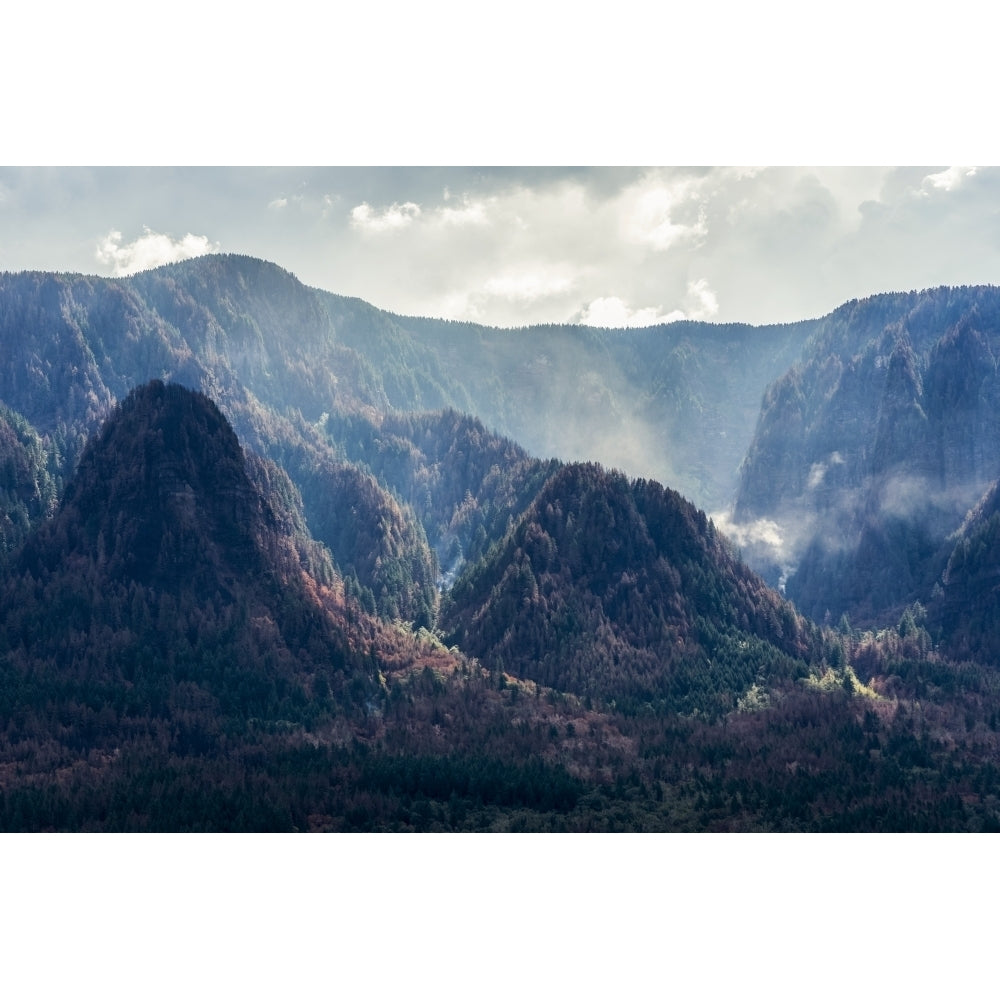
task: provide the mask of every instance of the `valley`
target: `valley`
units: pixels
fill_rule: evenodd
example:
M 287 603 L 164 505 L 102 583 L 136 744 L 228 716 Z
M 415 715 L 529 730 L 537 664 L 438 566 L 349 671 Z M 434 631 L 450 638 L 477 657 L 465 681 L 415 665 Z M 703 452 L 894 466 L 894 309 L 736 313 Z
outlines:
M 632 331 L 561 325 L 508 329 L 402 316 L 306 286 L 276 265 L 247 256 L 210 255 L 116 279 L 38 272 L 0 274 L 0 823 L 5 830 L 674 830 L 993 830 L 1000 827 L 1000 685 L 995 624 L 1000 618 L 997 481 L 1000 476 L 1000 290 L 983 286 L 872 296 L 813 320 L 767 327 L 682 321 Z

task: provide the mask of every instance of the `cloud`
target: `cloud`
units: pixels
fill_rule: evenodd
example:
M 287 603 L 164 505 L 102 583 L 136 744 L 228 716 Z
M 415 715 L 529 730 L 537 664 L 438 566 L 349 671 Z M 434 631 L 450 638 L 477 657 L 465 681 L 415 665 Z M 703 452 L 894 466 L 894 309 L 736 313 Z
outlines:
M 620 328 L 684 319 L 717 322 L 790 322 L 822 315 L 851 298 L 884 291 L 995 280 L 1000 254 L 992 205 L 1000 191 L 1000 171 L 964 168 L 785 168 L 636 168 L 628 170 L 414 170 L 359 180 L 329 217 L 342 221 L 316 231 L 331 244 L 330 252 L 315 256 L 326 273 L 305 274 L 308 282 L 352 294 L 399 313 L 440 315 L 501 325 L 576 322 Z M 524 272 L 543 268 L 533 281 Z
M 121 231 L 113 230 L 98 244 L 95 257 L 103 264 L 110 267 L 113 276 L 123 276 L 170 263 L 216 252 L 220 249 L 218 244 L 210 242 L 206 236 L 198 236 L 188 233 L 178 241 L 167 234 L 157 233 L 144 226 L 144 234 L 129 244 L 123 244 Z
M 811 465 L 807 483 L 807 490 L 814 490 L 822 484 L 828 471 L 832 466 L 845 464 L 845 460 L 837 450 L 830 454 L 829 458 L 825 461 L 818 462 Z
M 623 228 L 626 239 L 652 247 L 655 251 L 665 251 L 679 244 L 697 243 L 708 234 L 706 213 L 701 200 L 701 178 L 684 178 L 669 184 L 658 182 L 637 184 L 627 192 L 623 202 Z
M 350 218 L 351 226 L 362 231 L 375 232 L 405 229 L 418 221 L 424 229 L 475 226 L 489 225 L 489 199 L 475 199 L 464 195 L 458 205 L 449 203 L 454 200 L 447 188 L 442 196 L 445 202 L 442 206 L 425 207 L 413 201 L 397 202 L 379 211 L 366 201 L 352 209 Z
M 448 315 L 502 326 L 583 321 L 632 325 L 678 317 L 724 322 L 789 322 L 823 315 L 853 297 L 914 288 L 995 282 L 1000 269 L 1000 169 L 942 166 L 839 168 L 784 167 L 762 168 L 277 168 L 255 169 L 0 168 L 0 214 L 5 226 L 0 254 L 2 268 L 120 271 L 140 267 L 142 222 L 177 239 L 190 231 L 286 266 L 308 284 L 359 297 L 400 314 Z M 513 276 L 535 266 L 566 269 L 561 281 L 516 286 Z M 111 224 L 126 235 L 107 239 L 99 267 L 93 253 Z M 157 203 L 149 208 L 149 191 L 156 189 Z M 147 263 L 174 258 L 173 251 Z
M 613 329 L 650 326 L 686 318 L 682 311 L 675 310 L 668 314 L 660 314 L 658 307 L 648 307 L 634 310 L 630 309 L 622 299 L 613 296 L 594 299 L 582 312 L 576 321 L 583 325 Z
M 267 203 L 267 210 L 274 212 L 279 212 L 297 210 L 307 217 L 318 212 L 321 216 L 327 211 L 331 203 L 328 195 L 319 200 L 309 194 L 295 193 L 290 195 L 284 194 L 277 196 Z
M 975 176 L 977 167 L 951 166 L 945 170 L 934 174 L 926 175 L 923 180 L 922 189 L 926 195 L 928 187 L 949 192 L 956 189 L 962 185 L 966 178 Z
M 738 545 L 760 545 L 769 549 L 776 558 L 783 559 L 787 557 L 784 534 L 780 525 L 772 519 L 760 518 L 750 522 L 734 522 L 729 512 L 715 512 L 711 516 L 718 529 Z
M 683 307 L 664 313 L 660 311 L 660 306 L 632 309 L 618 296 L 599 297 L 591 301 L 572 321 L 584 325 L 614 329 L 649 326 L 669 323 L 681 320 L 709 320 L 719 312 L 717 297 L 705 278 L 687 283 L 687 291 L 682 303 Z
M 491 296 L 519 303 L 528 303 L 551 297 L 562 295 L 569 291 L 574 285 L 574 277 L 563 268 L 540 265 L 538 266 L 506 271 L 485 281 L 484 291 Z
M 421 216 L 421 209 L 418 204 L 409 201 L 404 203 L 394 203 L 380 213 L 375 212 L 366 201 L 353 208 L 350 214 L 351 225 L 355 228 L 369 232 L 379 232 L 405 229 Z
M 464 200 L 462 206 L 455 209 L 449 205 L 443 206 L 436 214 L 436 220 L 446 226 L 483 226 L 489 224 L 488 203 L 481 200 Z M 446 191 L 446 201 L 449 196 Z
M 710 320 L 719 313 L 719 306 L 716 294 L 709 285 L 707 280 L 703 278 L 695 281 L 689 281 L 687 287 L 687 294 L 684 300 L 685 313 L 687 318 L 694 320 Z
M 717 528 L 740 549 L 742 557 L 751 568 L 770 577 L 783 594 L 787 580 L 795 573 L 805 545 L 818 536 L 827 549 L 834 540 L 829 531 L 816 536 L 817 514 L 800 506 L 790 505 L 771 518 L 763 517 L 749 521 L 735 522 L 731 513 L 724 511 L 712 513 L 711 517 Z M 777 577 L 772 576 L 776 567 Z M 828 520 L 828 526 L 834 523 Z

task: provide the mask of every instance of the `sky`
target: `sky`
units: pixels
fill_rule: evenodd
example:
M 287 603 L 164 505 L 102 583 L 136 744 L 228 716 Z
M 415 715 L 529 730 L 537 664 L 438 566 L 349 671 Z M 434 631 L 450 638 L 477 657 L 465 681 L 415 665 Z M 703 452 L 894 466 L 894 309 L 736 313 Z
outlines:
M 502 326 L 573 322 L 612 327 L 646 325 L 684 318 L 722 322 L 784 322 L 821 316 L 850 298 L 948 284 L 996 283 L 1000 278 L 1000 168 L 937 165 L 924 167 L 307 167 L 0 167 L 0 270 L 42 269 L 115 276 L 210 252 L 250 254 L 281 265 L 309 285 L 360 298 L 398 314 L 436 316 Z
M 307 283 L 399 313 L 440 316 L 502 326 L 569 321 L 616 327 L 689 319 L 760 324 L 814 318 L 855 297 L 948 284 L 994 283 L 1000 274 L 1000 172 L 953 163 L 1000 164 L 994 129 L 991 33 L 966 30 L 978 11 L 968 0 L 953 0 L 948 13 L 916 0 L 903 20 L 896 4 L 844 0 L 834 17 L 805 22 L 785 0 L 749 4 L 712 0 L 652 16 L 650 4 L 622 0 L 609 12 L 550 0 L 509 0 L 501 15 L 442 0 L 419 6 L 375 0 L 346 11 L 288 0 L 279 9 L 247 7 L 238 18 L 211 0 L 177 0 L 169 16 L 139 13 L 117 0 L 97 0 L 85 9 L 61 1 L 7 12 L 0 42 L 0 87 L 9 94 L 0 139 L 0 270 L 40 269 L 114 275 L 211 251 L 250 254 L 279 264 Z

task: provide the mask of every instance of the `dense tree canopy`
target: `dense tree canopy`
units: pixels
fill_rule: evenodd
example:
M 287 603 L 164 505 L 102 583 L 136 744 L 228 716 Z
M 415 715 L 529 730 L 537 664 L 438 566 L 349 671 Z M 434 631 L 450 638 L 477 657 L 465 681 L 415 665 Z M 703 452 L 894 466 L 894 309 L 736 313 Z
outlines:
M 278 267 L 243 257 L 207 257 L 120 280 L 41 274 L 0 275 L 0 829 L 404 830 L 995 829 L 1000 825 L 996 463 L 998 293 L 993 289 L 948 289 L 862 300 L 811 323 L 762 328 L 685 323 L 630 332 L 561 327 L 508 331 L 387 315 L 361 302 L 307 289 Z M 774 533 L 805 513 L 785 598 L 749 569 L 709 516 L 670 487 L 595 463 L 612 440 L 634 446 L 676 486 L 722 501 L 745 451 L 736 519 Z

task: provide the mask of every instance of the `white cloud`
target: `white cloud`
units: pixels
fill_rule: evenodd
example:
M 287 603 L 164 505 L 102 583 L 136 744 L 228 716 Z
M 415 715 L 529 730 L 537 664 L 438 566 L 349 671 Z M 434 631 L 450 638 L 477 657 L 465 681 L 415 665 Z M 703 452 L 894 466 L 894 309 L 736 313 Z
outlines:
M 376 213 L 366 201 L 352 209 L 350 214 L 351 224 L 355 228 L 370 232 L 378 232 L 403 229 L 412 224 L 421 214 L 421 209 L 419 205 L 413 202 L 395 203 L 380 213 Z
M 818 462 L 811 465 L 810 471 L 807 482 L 807 489 L 811 490 L 815 489 L 822 484 L 828 471 L 832 466 L 845 464 L 845 460 L 837 450 L 830 454 L 829 458 L 825 461 Z
M 696 281 L 689 281 L 687 285 L 687 293 L 684 300 L 684 309 L 686 317 L 692 320 L 710 320 L 718 314 L 719 306 L 716 294 L 709 285 L 707 280 L 703 278 Z
M 666 313 L 661 313 L 658 306 L 632 309 L 618 296 L 599 297 L 593 300 L 573 321 L 584 325 L 609 328 L 642 327 L 688 319 L 693 320 L 710 320 L 718 313 L 719 307 L 716 295 L 709 285 L 705 278 L 687 282 L 687 291 L 682 303 L 683 307 Z
M 219 245 L 209 241 L 207 237 L 189 233 L 177 240 L 166 234 L 157 233 L 144 226 L 144 234 L 128 244 L 122 244 L 123 234 L 114 229 L 98 244 L 95 257 L 103 264 L 110 267 L 113 276 L 124 276 L 165 264 L 196 257 L 219 251 Z
M 808 478 L 807 485 L 807 489 L 812 490 L 818 487 L 822 482 L 825 476 L 827 469 L 827 464 L 820 462 L 812 464 Z
M 489 323 L 490 317 L 486 315 L 477 303 L 475 296 L 467 291 L 455 291 L 431 302 L 423 314 L 459 319 L 475 322 Z
M 950 166 L 946 170 L 925 176 L 923 180 L 923 187 L 925 191 L 929 187 L 939 190 L 950 191 L 954 190 L 961 186 L 966 178 L 974 176 L 977 171 L 977 167 L 955 166 Z
M 273 200 L 268 204 L 268 208 L 272 210 L 279 210 L 287 207 L 288 203 L 287 197 L 280 197 Z
M 781 558 L 785 556 L 785 540 L 780 526 L 776 521 L 762 517 L 751 522 L 741 523 L 734 522 L 730 514 L 724 512 L 714 512 L 711 516 L 717 528 L 739 546 L 754 545 L 761 545 L 771 549 L 775 556 Z
M 671 322 L 686 318 L 682 310 L 675 310 L 665 315 L 659 313 L 658 307 L 649 307 L 633 310 L 620 298 L 613 296 L 596 298 L 582 312 L 576 322 L 589 326 L 616 329 L 630 327 L 642 327 Z
M 642 181 L 628 191 L 623 199 L 624 217 L 624 236 L 630 241 L 647 245 L 658 251 L 665 251 L 679 244 L 699 242 L 708 232 L 706 214 L 700 197 L 701 181 L 696 178 L 684 178 L 671 183 Z
M 618 327 L 683 319 L 718 322 L 787 322 L 822 315 L 848 299 L 883 291 L 990 280 L 999 258 L 989 214 L 972 205 L 1000 189 L 1000 177 L 983 168 L 864 168 L 656 168 L 540 175 L 509 173 L 486 182 L 477 174 L 434 175 L 434 184 L 421 184 L 419 174 L 405 174 L 406 184 L 346 194 L 338 208 L 348 233 L 335 268 L 329 255 L 322 258 L 338 289 L 406 314 L 451 306 L 450 317 L 503 325 L 576 321 Z M 310 278 L 321 287 L 333 280 L 323 275 Z M 332 239 L 343 231 L 334 226 L 322 231 Z
M 487 280 L 483 289 L 488 295 L 514 302 L 527 303 L 564 294 L 572 289 L 575 280 L 565 269 L 539 266 L 508 271 Z
M 414 202 L 394 203 L 378 212 L 367 201 L 353 208 L 350 214 L 351 226 L 362 231 L 376 232 L 404 229 L 419 221 L 424 227 L 450 227 L 483 226 L 489 224 L 488 208 L 489 200 L 479 200 L 463 197 L 459 204 L 448 204 L 428 209 Z M 455 201 L 446 189 L 444 196 L 446 203 Z
M 489 224 L 489 220 L 486 203 L 482 201 L 465 200 L 460 208 L 454 208 L 447 206 L 442 207 L 436 215 L 442 224 L 450 226 L 464 226 L 469 225 L 480 226 Z M 450 197 L 446 191 L 446 200 Z

